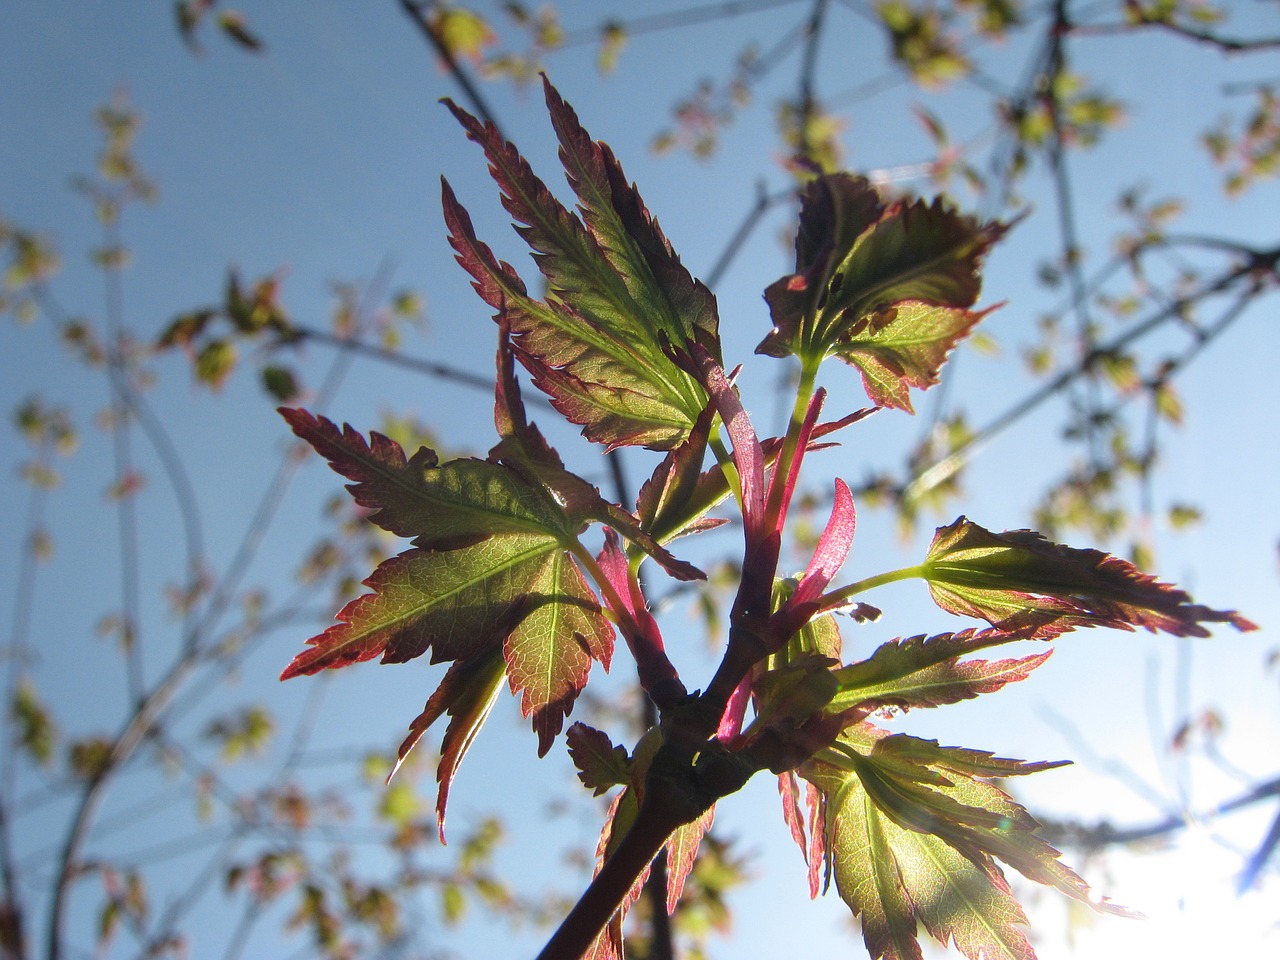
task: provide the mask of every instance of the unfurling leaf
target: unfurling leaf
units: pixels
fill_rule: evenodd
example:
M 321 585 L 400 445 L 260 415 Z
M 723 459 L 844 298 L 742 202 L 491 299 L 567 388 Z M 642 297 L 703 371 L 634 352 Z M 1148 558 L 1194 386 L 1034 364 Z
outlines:
M 1178 636 L 1209 636 L 1203 623 L 1225 622 L 1244 632 L 1257 627 L 1234 611 L 1218 611 L 1193 603 L 1188 593 L 1141 572 L 1133 564 L 1097 550 L 1072 548 L 1052 542 L 1027 529 L 994 534 L 962 517 L 950 525 L 938 529 L 921 570 L 936 603 L 947 612 L 978 617 L 996 626 L 1018 627 L 1027 637 L 1048 638 L 1077 627 L 1102 626 L 1131 630 L 1137 626 Z
M 608 736 L 601 731 L 579 722 L 572 725 L 566 733 L 569 753 L 578 771 L 578 779 L 597 797 L 614 786 L 627 785 L 631 776 L 631 762 L 624 747 L 613 745 Z
M 981 289 L 978 270 L 982 257 L 1007 228 L 997 223 L 983 225 L 937 202 L 902 201 L 886 205 L 868 181 L 844 173 L 818 177 L 804 192 L 796 249 L 796 272 L 773 283 L 765 292 L 775 327 L 756 350 L 771 356 L 797 355 L 807 365 L 835 355 L 860 368 L 869 396 L 879 404 L 911 411 L 908 387 L 924 389 L 936 383 L 939 369 L 950 351 L 984 314 L 970 311 Z
M 715 300 L 705 286 L 689 276 L 607 146 L 591 140 L 572 111 L 548 83 L 545 91 L 569 181 L 579 198 L 582 220 L 566 209 L 534 174 L 514 146 L 502 140 L 496 129 L 449 104 L 470 138 L 483 147 L 508 212 L 516 219 L 518 232 L 531 247 L 548 287 L 544 300 L 534 300 L 513 268 L 499 261 L 476 237 L 470 219 L 446 182 L 444 189 L 445 216 L 458 261 L 474 279 L 474 287 L 513 336 L 516 355 L 560 412 L 583 428 L 584 436 L 607 446 L 640 445 L 667 450 L 687 437 L 706 405 L 707 395 L 698 382 L 667 354 L 673 349 L 686 353 L 694 342 L 718 357 L 719 349 Z

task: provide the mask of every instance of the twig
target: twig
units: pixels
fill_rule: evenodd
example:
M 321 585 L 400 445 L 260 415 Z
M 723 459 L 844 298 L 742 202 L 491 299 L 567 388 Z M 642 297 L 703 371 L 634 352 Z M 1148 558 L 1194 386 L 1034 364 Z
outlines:
M 422 7 L 413 0 L 400 0 L 401 7 L 418 28 L 424 37 L 441 58 L 448 70 L 462 90 L 474 113 L 483 120 L 498 126 L 494 113 L 489 107 L 487 102 L 424 13 Z

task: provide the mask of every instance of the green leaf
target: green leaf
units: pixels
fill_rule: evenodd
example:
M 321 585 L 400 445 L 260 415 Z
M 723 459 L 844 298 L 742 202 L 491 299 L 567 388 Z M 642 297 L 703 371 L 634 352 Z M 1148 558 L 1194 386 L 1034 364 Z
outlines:
M 36 762 L 42 766 L 48 766 L 52 761 L 57 740 L 57 730 L 52 718 L 39 696 L 34 686 L 28 678 L 23 678 L 16 686 L 9 709 L 14 741 Z
M 275 401 L 282 403 L 287 403 L 296 399 L 301 392 L 295 375 L 290 368 L 279 365 L 267 365 L 261 369 L 261 377 L 264 388 Z
M 495 405 L 495 424 L 502 439 L 490 452 L 489 459 L 509 466 L 533 485 L 542 487 L 554 502 L 572 516 L 598 521 L 611 527 L 659 562 L 670 576 L 683 580 L 706 579 L 702 571 L 676 558 L 645 530 L 637 518 L 601 496 L 597 488 L 565 468 L 558 454 L 546 441 L 536 426 L 528 422 L 513 366 L 509 331 L 503 326 L 499 340 Z M 698 422 L 710 423 L 709 411 Z
M 441 745 L 441 757 L 437 772 L 438 789 L 436 808 L 438 827 L 441 843 L 445 841 L 444 827 L 449 790 L 461 762 L 487 718 L 506 677 L 505 663 L 500 649 L 487 650 L 452 665 L 439 686 L 431 695 L 420 714 L 411 724 L 409 733 L 399 747 L 396 764 L 387 780 L 391 779 L 424 733 L 446 711 L 450 718 Z
M 612 631 L 584 579 L 553 536 L 507 533 L 452 551 L 412 550 L 383 562 L 366 582 L 375 591 L 350 601 L 337 615 L 340 622 L 309 641 L 309 648 L 298 654 L 282 674 L 282 680 L 380 657 L 383 663 L 403 663 L 431 651 L 432 662 L 466 659 L 496 648 L 502 649 L 512 691 L 521 694 L 524 715 L 532 715 L 541 753 L 545 753 L 585 682 L 593 658 L 607 665 L 612 653 Z
M 1084 882 L 1058 860 L 1058 852 L 1034 835 L 1038 823 L 990 780 L 1041 771 L 1057 764 L 1029 764 L 976 751 L 939 747 L 936 743 L 899 735 L 890 737 L 862 723 L 801 769 L 801 775 L 816 786 L 829 867 L 842 897 L 862 920 L 864 938 L 872 958 L 920 958 L 918 924 L 942 944 L 951 941 L 967 958 L 1026 960 L 1035 957 L 1024 931 L 1026 920 L 995 860 L 1003 860 L 1027 876 L 1104 911 L 1123 914 L 1125 910 L 1092 899 Z
M 607 147 L 591 140 L 568 107 L 548 84 L 547 97 L 569 180 L 580 198 L 581 221 L 558 202 L 512 145 L 503 141 L 492 124 L 483 124 L 453 104 L 449 105 L 472 139 L 484 148 L 493 175 L 503 192 L 503 202 L 535 256 L 548 288 L 543 301 L 532 299 L 518 275 L 476 238 L 469 216 L 445 183 L 445 215 L 459 263 L 474 277 L 474 287 L 514 336 L 516 356 L 563 415 L 583 427 L 584 436 L 607 446 L 642 445 L 665 450 L 684 440 L 708 402 L 704 389 L 667 354 L 670 348 L 686 351 L 693 341 L 719 356 L 715 300 L 684 268 Z
M 888 641 L 866 659 L 832 672 L 840 687 L 830 702 L 830 709 L 842 711 L 861 705 L 869 709 L 889 705 L 906 709 L 914 706 L 933 707 L 968 699 L 999 689 L 1008 683 L 1024 679 L 1050 656 L 1049 652 L 1021 658 L 998 661 L 962 661 L 964 656 L 977 650 L 1021 639 L 1020 635 L 995 629 L 980 631 L 971 630 L 928 636 L 923 635 Z
M 254 52 L 261 52 L 263 45 L 261 41 L 248 27 L 244 17 L 240 13 L 233 11 L 223 11 L 218 14 L 217 19 L 218 25 L 227 36 L 242 48 Z
M 435 9 L 430 22 L 432 31 L 452 57 L 461 59 L 465 58 L 477 63 L 481 62 L 485 47 L 495 42 L 496 37 L 484 18 L 466 7 L 432 5 Z
M 773 283 L 766 291 L 774 328 L 758 347 L 756 352 L 779 357 L 795 354 L 810 366 L 833 354 L 860 368 L 870 397 L 878 403 L 911 411 L 907 387 L 927 388 L 937 381 L 938 370 L 952 348 L 984 314 L 969 311 L 981 291 L 978 269 L 985 252 L 1008 229 L 1000 223 L 983 224 L 957 213 L 942 202 L 901 201 L 886 205 L 868 181 L 845 174 L 832 174 L 816 178 L 804 191 L 796 246 L 796 272 Z
M 347 487 L 357 504 L 373 511 L 368 519 L 396 535 L 413 538 L 415 547 L 447 549 L 506 533 L 525 533 L 548 536 L 564 543 L 570 543 L 582 524 L 581 518 L 570 517 L 551 496 L 537 489 L 509 467 L 483 460 L 461 459 L 439 464 L 435 451 L 423 446 L 409 459 L 398 443 L 374 431 L 367 443 L 359 432 L 346 425 L 341 430 L 329 420 L 298 409 L 279 410 L 296 434 L 313 446 L 337 472 L 356 482 Z
M 905 301 L 864 319 L 849 329 L 835 351 L 838 357 L 859 369 L 868 397 L 877 405 L 914 412 L 908 388 L 926 389 L 937 384 L 940 370 L 954 346 L 986 315 L 986 311 L 973 311 L 935 306 L 919 301 Z
M 1257 627 L 1234 611 L 1217 611 L 1194 603 L 1188 593 L 1143 573 L 1129 562 L 1097 550 L 1072 548 L 1052 542 L 1027 529 L 995 534 L 961 517 L 951 525 L 938 528 L 920 575 L 926 579 L 936 604 L 948 612 L 982 618 L 992 624 L 1025 631 L 1024 637 L 1048 638 L 1077 627 L 1102 626 L 1131 630 L 1138 626 L 1179 636 L 1209 636 L 1203 623 L 1225 622 L 1244 632 Z
M 230 341 L 221 339 L 214 339 L 207 342 L 197 355 L 195 362 L 195 372 L 197 379 L 216 390 L 221 387 L 234 369 L 237 358 L 236 345 Z

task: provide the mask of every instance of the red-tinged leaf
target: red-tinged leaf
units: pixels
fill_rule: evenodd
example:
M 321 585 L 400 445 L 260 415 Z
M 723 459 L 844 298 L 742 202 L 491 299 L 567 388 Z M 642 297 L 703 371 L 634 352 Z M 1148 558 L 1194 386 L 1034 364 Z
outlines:
M 808 567 L 789 603 L 795 605 L 803 605 L 818 599 L 847 559 L 852 543 L 856 526 L 856 512 L 851 492 L 845 482 L 837 478 L 832 512 L 825 528 L 819 539 Z
M 687 692 L 667 654 L 659 626 L 649 610 L 635 572 L 628 562 L 613 531 L 606 528 L 604 546 L 597 560 L 600 569 L 617 599 L 611 606 L 614 617 L 637 665 L 638 679 L 642 688 L 660 703 L 666 703 L 668 697 L 682 697 Z
M 799 791 L 799 779 L 794 771 L 788 771 L 778 775 L 778 788 L 782 803 L 784 820 L 787 824 L 793 840 L 797 845 L 807 866 L 809 862 L 809 848 L 804 811 L 801 806 Z M 811 885 L 810 894 L 811 898 L 816 897 L 819 889 L 811 876 Z
M 873 958 L 919 958 L 917 922 L 944 945 L 950 941 L 967 957 L 1030 960 L 1035 956 L 1024 933 L 1025 919 L 994 859 L 999 857 L 1029 876 L 1099 908 L 1121 912 L 1092 900 L 1083 882 L 1056 859 L 1058 853 L 1034 835 L 1036 821 L 995 785 L 968 772 L 975 769 L 990 777 L 1025 774 L 1047 766 L 1000 759 L 974 751 L 957 751 L 905 736 L 884 737 L 869 729 L 825 751 L 800 772 L 823 793 L 830 862 L 841 896 L 862 919 L 864 938 Z
M 969 312 L 980 291 L 978 268 L 983 255 L 1007 228 L 999 224 L 983 225 L 944 206 L 942 202 L 900 202 L 886 206 L 868 182 L 842 173 L 815 179 L 802 198 L 796 272 L 772 284 L 765 293 L 775 327 L 756 350 L 772 356 L 796 355 L 809 365 L 835 354 L 860 367 L 870 396 L 879 404 L 911 410 L 907 388 L 932 386 L 948 352 L 982 315 Z
M 476 240 L 470 221 L 446 185 L 445 211 L 459 261 L 475 279 L 476 289 L 491 306 L 507 316 L 516 339 L 517 356 L 564 415 L 583 426 L 586 437 L 609 446 L 638 444 L 667 450 L 685 438 L 707 401 L 697 382 L 667 356 L 668 345 L 685 350 L 695 340 L 718 352 L 714 298 L 686 273 L 624 179 L 615 200 L 611 193 L 582 201 L 587 227 L 555 199 L 512 145 L 502 140 L 496 129 L 449 105 L 471 138 L 484 148 L 492 175 L 503 191 L 503 204 L 520 225 L 517 230 L 530 246 L 549 289 L 544 302 L 532 301 L 511 267 L 497 262 L 487 248 Z M 575 188 L 618 168 L 608 149 L 592 144 L 569 109 L 548 86 L 548 95 L 558 133 L 567 144 L 561 155 Z M 584 175 L 578 149 L 596 157 L 600 169 Z
M 579 722 L 569 727 L 566 736 L 569 755 L 577 768 L 580 781 L 597 796 L 616 786 L 624 786 L 629 783 L 631 776 L 631 762 L 624 747 L 614 745 L 604 732 Z
M 804 767 L 800 773 L 818 787 L 826 801 L 826 830 L 838 889 L 854 911 L 863 916 L 864 937 L 873 957 L 920 957 L 915 931 L 918 920 L 936 940 L 954 943 L 967 957 L 1030 960 L 1034 955 L 1022 929 L 1026 922 L 995 860 L 1001 860 L 1025 874 L 1099 910 L 1123 915 L 1128 912 L 1092 897 L 1083 881 L 1058 860 L 1058 852 L 1034 835 L 1039 824 L 991 780 L 1044 770 L 1056 764 L 1029 764 L 904 736 L 886 736 L 862 723 Z
M 1049 652 L 1021 658 L 998 661 L 964 661 L 963 656 L 978 650 L 1020 639 L 1019 635 L 993 629 L 940 634 L 930 637 L 922 635 L 886 642 L 866 659 L 834 671 L 833 675 L 839 683 L 839 692 L 832 698 L 831 709 L 846 710 L 858 706 L 932 707 L 968 699 L 997 690 L 1009 683 L 1024 679 L 1048 658 Z
M 810 898 L 815 899 L 822 890 L 822 878 L 825 861 L 825 801 L 819 790 L 809 780 L 802 781 L 793 770 L 778 775 L 780 792 L 784 810 L 784 819 L 787 823 L 793 839 L 801 851 L 808 875 Z M 805 784 L 808 820 L 800 800 L 800 782 Z
M 879 740 L 871 755 L 898 785 L 893 791 L 898 798 L 909 797 L 924 808 L 927 828 L 972 860 L 991 855 L 1015 868 L 1029 879 L 1052 887 L 1100 912 L 1121 916 L 1136 916 L 1130 910 L 1092 896 L 1086 883 L 1059 859 L 1060 853 L 1033 833 L 1040 826 L 1032 816 L 989 779 L 1024 775 L 1061 766 L 1061 762 L 1029 763 L 995 757 L 987 752 L 940 746 L 936 742 L 899 735 Z M 945 778 L 945 789 L 939 790 L 924 781 L 920 771 L 927 769 Z M 908 826 L 911 815 L 896 808 L 889 815 L 899 814 L 901 825 Z M 957 807 L 948 808 L 942 801 L 943 794 L 956 801 Z M 946 816 L 947 810 L 960 812 L 958 816 Z
M 533 727 L 539 738 L 539 756 L 546 755 L 587 678 L 592 660 L 598 660 L 607 671 L 612 656 L 613 630 L 574 562 L 563 551 L 550 552 L 522 584 L 524 615 L 506 637 L 504 651 L 511 691 L 521 697 L 522 714 L 533 717 Z
M 702 839 L 711 826 L 714 818 L 714 805 L 699 818 L 678 828 L 666 842 L 667 860 L 667 886 L 666 907 L 668 914 L 673 914 L 682 894 L 687 877 L 693 868 Z
M 962 517 L 949 526 L 939 528 L 921 570 L 938 605 L 949 612 L 980 617 L 997 626 L 1019 618 L 1033 625 L 1026 635 L 1044 638 L 1078 627 L 1103 626 L 1131 630 L 1137 627 L 1183 636 L 1209 636 L 1204 623 L 1227 623 L 1244 632 L 1257 627 L 1234 611 L 1219 611 L 1195 604 L 1186 592 L 1143 573 L 1126 561 L 1093 549 L 1078 549 L 1056 544 L 1027 529 L 994 534 Z
M 569 182 L 579 199 L 584 221 L 640 309 L 657 328 L 657 332 L 676 348 L 685 349 L 694 342 L 720 360 L 717 307 L 712 292 L 688 273 L 607 145 L 591 139 L 573 110 L 544 76 L 545 97 L 561 147 L 560 155 Z
M 743 520 L 748 543 L 758 542 L 770 532 L 763 529 L 766 490 L 764 482 L 765 456 L 748 414 L 722 367 L 705 351 L 695 350 L 694 356 L 701 374 L 703 382 L 724 424 L 733 446 L 732 454 L 738 474 Z
M 913 412 L 908 388 L 926 389 L 938 383 L 940 370 L 952 349 L 988 312 L 941 307 L 918 301 L 903 301 L 869 317 L 848 329 L 833 352 L 843 360 L 858 368 L 869 398 L 878 405 Z
M 777 281 L 766 290 L 765 297 L 770 307 L 774 328 L 756 349 L 758 353 L 779 357 L 791 355 L 809 356 L 813 327 L 838 266 L 860 237 L 882 218 L 886 207 L 876 190 L 865 178 L 840 174 L 816 177 L 803 191 L 796 241 L 796 272 Z
M 637 500 L 636 514 L 642 526 L 659 542 L 666 542 L 694 529 L 701 515 L 695 500 L 701 466 L 705 458 L 711 426 L 715 415 L 715 405 L 708 404 L 686 439 L 668 451 L 649 479 L 642 484 Z
M 441 757 L 436 776 L 439 786 L 436 808 L 440 842 L 445 843 L 445 817 L 449 790 L 460 764 L 490 712 L 506 676 L 506 668 L 500 650 L 495 649 L 482 652 L 471 658 L 457 662 L 450 667 L 437 690 L 431 695 L 419 716 L 411 724 L 409 733 L 399 747 L 396 764 L 388 778 L 389 782 L 423 734 L 446 711 L 450 718 L 441 746 Z
M 554 502 L 573 518 L 595 520 L 609 525 L 657 561 L 670 576 L 681 580 L 705 579 L 705 574 L 687 562 L 679 560 L 642 528 L 637 518 L 601 496 L 597 488 L 565 468 L 558 454 L 546 441 L 536 426 L 528 422 L 514 370 L 509 333 L 504 320 L 500 320 L 501 329 L 497 359 L 497 383 L 495 405 L 495 423 L 502 441 L 490 451 L 489 460 L 500 462 L 521 474 L 531 486 L 542 488 Z
M 452 551 L 412 550 L 382 563 L 366 583 L 375 591 L 351 601 L 338 615 L 341 622 L 309 641 L 310 648 L 297 655 L 282 675 L 283 679 L 380 657 L 384 663 L 406 662 L 430 651 L 432 662 L 467 659 L 494 649 L 503 649 L 512 691 L 521 694 L 524 715 L 532 715 L 541 753 L 545 753 L 586 680 L 591 658 L 609 664 L 612 631 L 580 574 L 553 537 L 530 535 L 504 535 Z
M 540 496 L 516 473 L 501 464 L 466 458 L 439 465 L 435 452 L 423 446 L 408 460 L 398 443 L 374 431 L 369 442 L 348 425 L 340 429 L 324 417 L 316 417 L 303 410 L 282 408 L 281 412 L 294 431 L 328 460 L 333 470 L 356 482 L 347 487 L 358 505 L 371 509 L 370 520 L 399 536 L 413 538 L 416 547 L 444 549 L 475 542 L 500 533 L 541 533 L 569 540 L 583 520 L 569 517 L 552 497 Z
M 282 675 L 282 680 L 380 657 L 386 663 L 406 662 L 432 650 L 432 662 L 464 659 L 498 645 L 524 613 L 527 582 L 537 576 L 549 554 L 558 551 L 558 543 L 546 536 L 505 536 L 451 551 L 411 550 L 383 562 L 365 582 L 375 592 L 353 599 L 338 614 L 339 622 L 308 642 L 311 647 L 297 655 Z
M 603 928 L 591 946 L 583 955 L 582 960 L 623 960 L 622 941 L 622 924 L 628 911 L 641 894 L 651 868 L 646 867 L 636 879 L 608 924 Z M 596 850 L 597 864 L 596 873 L 624 836 L 634 821 L 639 809 L 639 802 L 634 788 L 629 786 L 618 794 L 612 801 Z

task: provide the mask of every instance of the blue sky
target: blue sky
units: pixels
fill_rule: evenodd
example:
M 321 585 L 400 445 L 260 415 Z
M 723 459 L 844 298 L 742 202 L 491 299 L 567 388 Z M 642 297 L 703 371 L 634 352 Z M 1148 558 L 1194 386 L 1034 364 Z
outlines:
M 125 277 L 125 320 L 137 338 L 152 339 L 176 313 L 218 300 L 229 264 L 250 279 L 281 270 L 284 302 L 299 321 L 324 326 L 338 281 L 422 290 L 428 326 L 405 343 L 406 352 L 483 374 L 491 370 L 494 328 L 448 251 L 439 210 L 439 176 L 446 175 L 499 255 L 527 269 L 478 154 L 436 99 L 458 94 L 393 2 L 245 4 L 268 50 L 250 57 L 210 34 L 200 58 L 181 46 L 165 5 L 57 2 L 8 5 L 0 48 L 0 217 L 52 237 L 65 265 L 53 288 L 66 314 L 102 317 L 102 280 L 84 253 L 101 241 L 88 204 L 68 186 L 72 175 L 91 173 L 99 142 L 92 111 L 119 93 L 144 117 L 135 155 L 161 190 L 155 206 L 130 208 L 122 227 L 133 261 Z M 1230 720 L 1222 754 L 1261 778 L 1277 770 L 1277 673 L 1263 670 L 1280 614 L 1276 585 L 1276 362 L 1280 346 L 1273 293 L 1179 381 L 1189 419 L 1164 445 L 1156 501 L 1203 504 L 1206 522 L 1184 535 L 1155 529 L 1159 572 L 1213 607 L 1237 607 L 1264 626 L 1262 633 L 1186 644 L 1165 638 L 1096 632 L 1070 637 L 1029 683 L 937 717 L 912 716 L 906 730 L 1011 756 L 1088 760 L 1025 785 L 1025 799 L 1051 811 L 1127 823 L 1154 820 L 1184 797 L 1201 810 L 1241 789 L 1218 765 L 1179 761 L 1158 744 L 1186 711 L 1217 704 Z M 768 125 L 771 100 L 795 85 L 795 57 L 768 78 L 711 163 L 650 153 L 650 138 L 702 75 L 724 77 L 740 44 L 754 38 L 766 49 L 803 17 L 804 4 L 788 4 L 707 26 L 635 38 L 612 77 L 596 75 L 591 45 L 572 48 L 549 61 L 551 76 L 594 135 L 610 143 L 693 273 L 709 269 L 763 182 L 770 191 L 787 186 Z M 0 321 L 0 390 L 8 410 L 33 393 L 70 408 L 84 436 L 48 509 L 57 558 L 38 572 L 32 629 L 40 687 L 50 702 L 78 704 L 64 725 L 82 731 L 114 729 L 125 689 L 118 660 L 93 626 L 120 599 L 115 516 L 101 498 L 110 478 L 109 440 L 92 423 L 109 399 L 105 380 L 70 363 L 46 317 L 29 326 Z M 1280 192 L 1273 180 L 1233 202 L 1195 139 L 1232 101 L 1221 85 L 1275 72 L 1275 58 L 1224 62 L 1194 46 L 1124 38 L 1087 46 L 1078 66 L 1133 103 L 1125 123 L 1093 151 L 1071 155 L 1080 209 L 1111 209 L 1117 189 L 1141 182 L 1190 199 L 1179 232 L 1220 234 L 1272 245 Z M 229 564 L 287 437 L 247 367 L 213 397 L 172 357 L 156 362 L 152 404 L 163 416 L 197 485 L 211 566 Z M 457 830 L 492 813 L 509 820 L 502 861 L 517 882 L 536 892 L 566 848 L 593 846 L 597 822 L 543 812 L 570 788 L 572 773 L 561 749 L 539 763 L 513 702 L 503 701 L 461 773 L 450 804 Z M 712 956 L 739 956 L 786 933 L 794 949 L 852 950 L 846 909 L 834 895 L 812 906 L 770 782 L 755 783 L 723 806 L 719 823 L 753 855 L 754 882 L 737 897 L 734 940 L 713 945 Z M 1032 265 L 1051 251 L 1055 234 L 1047 179 L 1037 172 L 1025 187 L 1033 213 L 990 259 L 984 302 L 1007 302 L 988 322 L 1005 349 L 997 359 L 962 350 L 950 372 L 979 424 L 1032 384 L 1017 358 L 1039 315 L 1062 299 L 1029 283 Z M 1221 913 L 1241 906 L 1218 899 L 1239 859 L 1216 854 L 1226 841 L 1246 850 L 1262 836 L 1272 811 L 1202 830 L 1208 852 L 1117 862 L 1088 878 L 1153 916 L 1146 936 L 1182 943 L 1178 899 Z M 464 388 L 358 360 L 323 412 L 367 430 L 387 412 L 412 412 L 433 423 L 446 450 L 484 451 L 492 432 L 487 399 Z M 972 467 L 963 511 L 993 530 L 1028 526 L 1037 491 L 1061 458 L 1060 407 L 1034 416 L 1000 437 Z M 769 325 L 760 290 L 790 267 L 781 237 L 789 214 L 776 211 L 754 235 L 717 289 L 728 357 L 745 360 L 744 396 L 768 429 L 776 372 L 749 352 Z M 393 748 L 439 672 L 419 665 L 348 670 L 324 684 L 323 724 L 335 744 Z M 140 465 L 152 483 L 139 500 L 147 677 L 155 679 L 173 652 L 157 585 L 181 576 L 176 512 L 153 455 L 138 441 Z M 928 159 L 929 144 L 909 106 L 924 96 L 901 83 L 852 106 L 843 139 L 851 168 L 884 171 Z M 281 594 L 339 480 L 314 462 L 298 477 L 247 578 Z M 258 650 L 217 702 L 267 700 L 295 717 L 318 680 L 274 681 L 306 636 L 293 628 Z M 881 42 L 864 20 L 839 3 L 821 61 L 820 88 L 837 93 L 883 71 Z M 877 416 L 820 467 L 855 482 L 872 466 L 895 467 L 921 428 L 898 414 Z M 552 135 L 535 88 L 484 87 L 502 124 L 548 182 L 558 183 Z M 850 579 L 906 563 L 949 516 L 928 517 L 905 547 L 887 514 L 862 511 Z M 845 636 L 850 657 L 893 635 L 954 627 L 913 584 L 870 598 L 896 615 Z M 927 99 L 960 141 L 981 135 L 988 120 L 963 86 Z M 667 634 L 694 638 L 672 654 L 696 679 L 708 666 L 697 621 L 677 607 Z M 0 444 L 6 502 L 27 502 L 15 472 L 28 453 L 11 430 Z M 0 570 L 16 570 L 25 518 L 16 508 L 0 518 Z M 1083 245 L 1093 264 L 1104 258 L 1119 220 L 1111 214 L 1083 221 Z M 492 955 L 483 923 L 429 941 L 472 957 Z M 1125 934 L 1103 919 L 1080 956 L 1128 955 Z M 1018 38 L 986 55 L 992 75 L 1015 78 L 1028 42 Z M 597 456 L 567 430 L 550 431 L 568 459 L 603 481 Z M 831 371 L 832 412 L 861 405 L 852 377 Z M 594 25 L 607 4 L 560 3 L 567 26 Z M 123 781 L 103 817 L 128 809 L 155 784 Z M 1239 3 L 1240 30 L 1275 28 L 1270 7 Z M 32 814 L 21 828 L 34 851 L 62 807 Z M 1142 796 L 1104 768 L 1120 760 L 1161 799 Z M 318 383 L 332 355 L 315 345 L 304 353 L 308 383 Z M 1043 897 L 1033 917 L 1053 931 L 1065 908 Z M 532 954 L 542 933 L 514 932 L 510 949 Z M 15 577 L 0 576 L 0 611 L 15 608 Z M 1042 957 L 1069 956 L 1059 937 L 1040 943 Z M 184 721 L 194 730 L 215 703 Z M 92 895 L 76 900 L 87 923 Z

